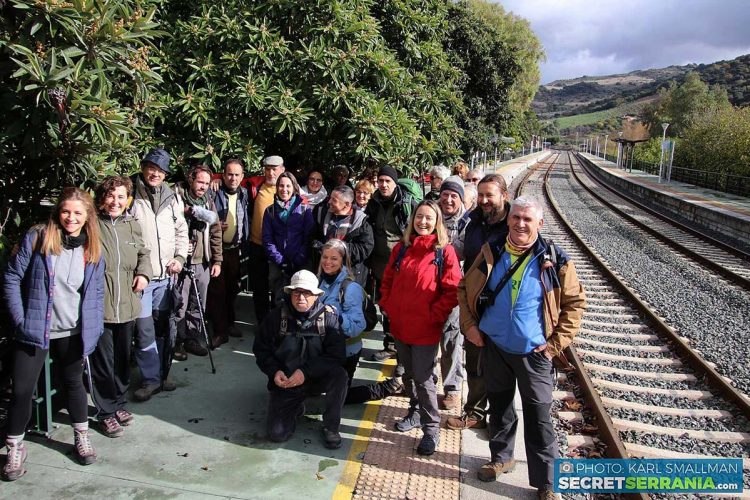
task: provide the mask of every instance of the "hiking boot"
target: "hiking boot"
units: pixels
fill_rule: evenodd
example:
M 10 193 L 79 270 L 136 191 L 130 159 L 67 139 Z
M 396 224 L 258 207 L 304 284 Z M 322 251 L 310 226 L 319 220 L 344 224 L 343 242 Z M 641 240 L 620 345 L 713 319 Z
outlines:
M 380 382 L 385 391 L 387 396 L 397 395 L 403 393 L 404 389 L 403 383 L 401 377 L 392 377 Z
M 342 445 L 342 439 L 340 433 L 337 431 L 332 431 L 323 426 L 322 431 L 325 447 L 329 449 L 339 449 Z
M 395 425 L 396 430 L 400 432 L 407 432 L 410 430 L 420 426 L 420 414 L 416 411 L 410 411 L 402 420 L 398 421 Z
M 7 460 L 2 472 L 3 479 L 7 481 L 14 481 L 24 475 L 26 471 L 23 465 L 27 457 L 27 453 L 25 445 L 23 441 L 10 442 L 6 440 Z
M 422 455 L 428 456 L 434 454 L 439 443 L 439 435 L 424 435 L 421 440 L 417 448 L 417 454 Z
M 465 414 L 460 417 L 451 417 L 447 419 L 446 425 L 449 429 L 458 430 L 468 429 L 471 428 L 482 429 L 486 428 L 486 420 L 475 415 L 469 415 Z
M 88 429 L 81 431 L 75 430 L 74 432 L 75 438 L 74 443 L 76 458 L 81 465 L 88 465 L 93 464 L 96 460 L 96 453 L 91 443 L 89 432 Z
M 371 355 L 370 360 L 375 361 L 379 361 L 381 362 L 386 360 L 391 359 L 396 357 L 396 350 L 385 349 L 376 352 Z
M 115 416 L 119 423 L 123 426 L 129 426 L 135 419 L 133 415 L 127 410 L 123 409 L 120 409 L 115 412 Z
M 212 340 L 212 347 L 215 349 L 228 342 L 228 336 L 214 336 Z
M 155 384 L 153 385 L 145 385 L 135 391 L 134 391 L 133 395 L 135 400 L 140 402 L 144 402 L 149 400 L 152 396 L 158 393 L 162 390 L 161 384 Z
M 170 379 L 165 379 L 162 383 L 162 390 L 165 391 L 170 392 L 176 390 L 177 386 L 175 382 L 174 382 Z
M 208 356 L 208 350 L 200 344 L 197 340 L 193 339 L 187 339 L 183 344 L 185 351 L 191 354 L 198 356 Z
M 120 424 L 115 416 L 111 416 L 105 418 L 99 422 L 100 428 L 104 435 L 110 438 L 116 438 L 122 436 L 124 433 L 124 429 Z
M 231 325 L 228 330 L 228 335 L 232 337 L 236 337 L 237 338 L 242 337 L 242 333 L 239 328 L 235 325 Z
M 490 461 L 482 465 L 478 471 L 477 475 L 478 479 L 484 482 L 493 482 L 497 480 L 500 475 L 514 470 L 516 464 L 515 460 L 511 459 L 507 463 Z
M 172 359 L 176 361 L 185 361 L 188 357 L 182 341 L 175 346 L 175 350 L 172 354 Z
M 537 494 L 537 498 L 540 500 L 559 500 L 562 498 L 560 493 L 555 493 L 551 485 L 547 485 L 544 487 L 538 489 Z
M 460 393 L 456 392 L 448 392 L 440 403 L 440 408 L 444 410 L 455 410 L 459 408 L 461 404 L 461 397 Z

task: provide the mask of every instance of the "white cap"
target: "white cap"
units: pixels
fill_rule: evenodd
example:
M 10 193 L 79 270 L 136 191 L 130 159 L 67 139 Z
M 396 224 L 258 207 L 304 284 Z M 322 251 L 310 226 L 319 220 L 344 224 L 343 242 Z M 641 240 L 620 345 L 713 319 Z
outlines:
M 284 164 L 282 156 L 274 155 L 272 156 L 268 156 L 264 158 L 262 162 L 264 166 L 280 166 Z
M 293 290 L 298 289 L 306 290 L 315 295 L 321 295 L 325 292 L 318 288 L 318 279 L 312 272 L 305 270 L 300 270 L 291 277 L 291 281 L 289 285 L 284 287 L 284 291 L 290 294 Z

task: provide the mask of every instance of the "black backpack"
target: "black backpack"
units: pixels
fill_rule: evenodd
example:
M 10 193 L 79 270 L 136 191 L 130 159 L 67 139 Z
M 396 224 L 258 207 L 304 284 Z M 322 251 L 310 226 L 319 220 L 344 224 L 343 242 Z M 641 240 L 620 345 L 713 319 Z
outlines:
M 369 294 L 363 289 L 364 301 L 363 299 L 362 306 L 363 312 L 366 323 L 365 329 L 362 332 L 369 332 L 374 329 L 378 322 L 378 316 L 375 304 Z M 346 277 L 341 284 L 339 294 L 339 302 L 343 308 L 345 293 L 346 289 L 354 280 L 349 277 Z

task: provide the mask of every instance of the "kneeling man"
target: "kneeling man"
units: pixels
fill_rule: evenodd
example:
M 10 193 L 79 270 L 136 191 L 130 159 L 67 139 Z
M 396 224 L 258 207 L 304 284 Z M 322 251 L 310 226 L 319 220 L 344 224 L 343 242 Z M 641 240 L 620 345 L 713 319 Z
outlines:
M 297 418 L 304 414 L 304 400 L 307 395 L 325 392 L 325 411 L 323 415 L 323 436 L 326 448 L 339 448 L 342 442 L 339 430 L 342 408 L 346 396 L 348 376 L 344 368 L 345 357 L 345 338 L 340 329 L 337 311 L 317 300 L 324 292 L 318 288 L 318 280 L 310 271 L 302 270 L 293 275 L 289 286 L 284 287 L 285 295 L 283 303 L 266 316 L 255 339 L 253 349 L 258 366 L 268 377 L 269 402 L 267 420 L 268 439 L 277 442 L 287 441 L 295 432 Z

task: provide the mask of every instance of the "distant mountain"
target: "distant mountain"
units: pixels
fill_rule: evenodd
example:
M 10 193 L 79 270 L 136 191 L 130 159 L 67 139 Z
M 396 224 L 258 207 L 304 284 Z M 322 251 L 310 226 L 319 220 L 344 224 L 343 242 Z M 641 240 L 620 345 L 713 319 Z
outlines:
M 703 81 L 711 85 L 718 84 L 727 90 L 730 101 L 737 106 L 750 105 L 750 54 L 728 61 L 724 61 L 708 64 L 691 64 L 683 66 L 671 66 L 659 69 L 638 70 L 625 74 L 601 76 L 597 77 L 587 76 L 566 80 L 557 80 L 546 85 L 540 86 L 532 105 L 534 110 L 541 119 L 547 119 L 608 110 L 618 107 L 622 109 L 637 109 L 644 103 L 654 99 L 659 88 L 668 86 L 670 81 L 681 82 L 687 72 L 694 71 L 699 73 Z

